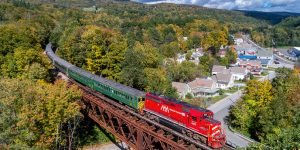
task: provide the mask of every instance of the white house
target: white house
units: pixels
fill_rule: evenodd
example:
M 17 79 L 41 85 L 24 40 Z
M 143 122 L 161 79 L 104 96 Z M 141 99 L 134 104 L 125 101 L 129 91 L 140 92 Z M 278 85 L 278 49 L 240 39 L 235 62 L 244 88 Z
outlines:
M 183 40 L 186 41 L 188 40 L 188 37 L 183 37 Z
M 229 69 L 231 74 L 233 75 L 234 80 L 242 80 L 246 78 L 247 74 L 247 70 L 246 68 L 236 67 L 230 67 Z
M 191 88 L 185 83 L 176 82 L 172 82 L 172 87 L 176 89 L 178 94 L 180 98 L 185 98 L 185 96 L 189 93 L 191 93 Z
M 236 38 L 234 39 L 235 45 L 239 45 L 245 41 L 241 38 Z
M 211 79 L 197 78 L 193 81 L 188 83 L 188 85 L 191 89 L 194 96 L 197 97 L 208 97 L 217 96 L 218 94 L 217 83 L 213 80 Z
M 177 55 L 177 60 L 175 60 L 179 63 L 181 63 L 186 60 L 186 58 L 185 54 L 182 55 L 180 54 Z
M 273 52 L 268 50 L 259 50 L 257 53 L 257 59 L 261 61 L 261 63 L 262 67 L 266 67 L 265 68 L 269 67 L 269 64 L 270 66 L 273 62 L 274 61 Z
M 227 73 L 223 74 L 225 73 L 219 73 L 217 74 L 212 76 L 212 79 L 216 81 L 217 85 L 218 88 L 223 89 L 227 89 L 234 86 L 234 78 L 232 74 L 230 72 L 229 74 Z
M 229 73 L 227 69 L 226 70 L 226 66 L 214 65 L 212 69 L 212 75 L 215 75 L 219 73 Z

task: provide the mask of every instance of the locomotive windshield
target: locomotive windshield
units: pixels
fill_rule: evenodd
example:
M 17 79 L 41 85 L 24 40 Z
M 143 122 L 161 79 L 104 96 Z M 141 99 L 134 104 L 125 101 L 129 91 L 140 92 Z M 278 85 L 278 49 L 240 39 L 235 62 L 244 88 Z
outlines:
M 212 116 L 207 114 L 205 114 L 204 113 L 203 118 L 212 118 Z

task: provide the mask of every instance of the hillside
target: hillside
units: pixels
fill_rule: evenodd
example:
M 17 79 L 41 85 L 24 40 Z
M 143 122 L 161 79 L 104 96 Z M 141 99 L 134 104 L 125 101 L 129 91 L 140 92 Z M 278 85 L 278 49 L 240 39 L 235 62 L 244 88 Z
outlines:
M 261 20 L 266 20 L 270 22 L 271 24 L 275 24 L 279 23 L 283 20 L 289 17 L 295 17 L 300 16 L 300 13 L 296 13 L 282 12 L 267 12 L 251 11 L 240 11 L 242 12 L 247 16 L 255 18 Z
M 300 16 L 298 17 L 290 17 L 285 19 L 278 24 L 276 25 L 279 26 L 286 27 L 295 28 L 299 28 L 300 26 Z

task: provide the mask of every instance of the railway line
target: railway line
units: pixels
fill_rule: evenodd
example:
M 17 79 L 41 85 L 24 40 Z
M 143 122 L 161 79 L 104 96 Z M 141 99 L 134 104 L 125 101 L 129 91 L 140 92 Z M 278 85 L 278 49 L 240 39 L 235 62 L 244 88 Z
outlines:
M 67 76 L 72 84 L 76 84 L 83 92 L 82 99 L 79 104 L 81 105 L 83 114 L 84 114 L 93 120 L 99 125 L 104 128 L 132 148 L 140 150 L 147 149 L 162 149 L 166 150 L 177 149 L 206 149 L 208 150 L 213 149 L 210 144 L 213 141 L 208 141 L 213 137 L 215 133 L 214 129 L 217 129 L 218 126 L 211 130 L 209 124 L 207 129 L 207 137 L 200 137 L 198 131 L 186 130 L 175 130 L 172 127 L 161 124 L 159 120 L 148 117 L 136 109 L 137 103 L 132 103 L 128 101 L 122 101 L 118 100 L 118 94 L 125 97 L 129 100 L 137 100 L 138 98 L 127 96 L 122 93 L 101 84 L 108 83 L 116 88 L 121 87 L 137 94 L 143 94 L 141 92 L 126 86 L 101 78 L 100 78 L 72 65 L 64 60 L 57 57 L 53 52 L 50 43 L 47 47 L 46 51 L 56 68 Z M 225 140 L 221 147 L 219 145 L 218 149 L 234 149 L 228 143 L 224 144 Z M 198 111 L 198 108 L 185 104 L 183 106 L 189 109 L 194 109 Z M 176 105 L 182 106 L 181 102 L 174 101 Z M 100 90 L 94 87 L 101 87 L 104 91 Z M 207 122 L 212 119 L 207 118 Z M 214 134 L 208 134 L 210 132 L 214 132 Z M 100 82 L 91 82 L 95 80 Z M 168 122 L 172 124 L 175 122 Z M 166 101 L 170 104 L 169 100 Z M 151 103 L 145 103 L 148 105 Z M 202 112 L 202 108 L 199 108 Z M 203 128 L 204 126 L 199 126 Z M 163 100 L 165 101 L 163 96 Z
M 214 150 L 203 143 L 199 143 L 193 139 L 166 127 L 137 113 L 133 110 L 112 100 L 104 95 L 85 86 L 71 79 L 69 80 L 72 84 L 76 84 L 83 92 L 83 97 L 80 103 L 83 109 L 83 113 L 90 117 L 94 121 L 117 137 L 122 141 L 132 148 L 140 150 L 145 149 L 180 149 L 184 150 L 191 149 Z M 235 148 L 227 143 L 222 149 L 227 150 L 231 150 Z M 106 117 L 104 117 L 106 112 L 108 113 Z M 135 131 L 137 134 L 133 135 Z M 115 120 L 111 119 L 115 117 Z

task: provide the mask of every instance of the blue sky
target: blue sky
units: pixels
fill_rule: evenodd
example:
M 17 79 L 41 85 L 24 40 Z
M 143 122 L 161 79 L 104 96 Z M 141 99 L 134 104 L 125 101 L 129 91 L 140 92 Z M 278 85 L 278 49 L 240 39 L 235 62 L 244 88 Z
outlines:
M 300 0 L 133 0 L 133 1 L 151 4 L 163 2 L 169 3 L 186 4 L 192 4 L 206 7 L 224 9 L 230 9 L 249 10 L 264 11 L 271 12 L 278 11 L 291 12 L 295 12 L 300 13 Z

